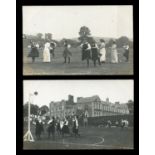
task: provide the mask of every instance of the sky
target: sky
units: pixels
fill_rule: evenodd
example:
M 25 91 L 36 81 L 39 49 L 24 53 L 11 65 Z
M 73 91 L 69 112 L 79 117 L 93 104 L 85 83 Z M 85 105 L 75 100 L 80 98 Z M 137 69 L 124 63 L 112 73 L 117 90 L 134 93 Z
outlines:
M 79 37 L 78 31 L 79 32 L 81 26 L 86 26 L 90 29 L 92 36 L 103 37 L 108 37 L 117 38 L 122 36 L 126 36 L 130 38 L 131 39 L 133 39 L 133 10 L 132 5 L 122 5 L 110 6 L 106 5 L 108 6 L 23 6 L 23 33 L 26 34 L 36 34 L 40 32 L 44 34 L 45 33 L 52 33 L 53 35 L 53 39 L 71 38 L 78 37 Z
M 98 94 L 101 99 L 101 100 L 105 101 L 108 96 L 110 100 L 110 102 L 114 103 L 114 102 L 118 101 L 121 103 L 125 103 L 129 100 L 131 99 L 133 100 L 134 99 L 133 94 L 133 80 L 24 80 L 24 96 L 24 103 L 26 103 L 29 99 L 29 95 L 30 93 L 34 93 L 36 90 L 38 93 L 38 95 L 33 97 L 33 104 L 37 104 L 39 106 L 45 105 L 49 106 L 50 101 L 60 101 L 63 99 L 67 100 L 68 99 L 68 95 L 70 94 L 74 96 L 74 101 L 76 102 L 77 101 L 77 97 L 90 97 Z

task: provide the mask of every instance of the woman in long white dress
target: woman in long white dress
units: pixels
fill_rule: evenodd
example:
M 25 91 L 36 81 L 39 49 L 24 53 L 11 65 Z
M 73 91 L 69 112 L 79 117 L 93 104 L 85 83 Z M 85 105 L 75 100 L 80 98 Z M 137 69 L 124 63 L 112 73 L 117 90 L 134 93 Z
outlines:
M 51 61 L 50 56 L 50 44 L 51 43 L 47 42 L 46 41 L 43 53 L 43 62 L 50 62 Z
M 111 48 L 111 63 L 118 63 L 118 59 L 117 46 L 115 41 L 114 40 Z
M 101 53 L 100 61 L 101 63 L 105 63 L 106 59 L 106 55 L 105 42 L 103 39 L 100 39 L 101 44 L 100 45 L 100 55 Z

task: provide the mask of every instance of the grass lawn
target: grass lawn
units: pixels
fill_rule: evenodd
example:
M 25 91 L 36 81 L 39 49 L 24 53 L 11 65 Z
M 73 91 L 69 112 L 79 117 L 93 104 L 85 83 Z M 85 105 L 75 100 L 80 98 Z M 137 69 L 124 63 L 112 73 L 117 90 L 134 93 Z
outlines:
M 26 75 L 132 75 L 133 73 L 133 50 L 131 49 L 130 51 L 129 62 L 125 62 L 124 60 L 126 59 L 121 55 L 123 54 L 123 50 L 121 49 L 118 50 L 119 56 L 119 61 L 121 61 L 120 63 L 116 64 L 111 64 L 110 61 L 110 51 L 107 51 L 107 63 L 101 66 L 94 67 L 92 61 L 90 61 L 90 66 L 88 69 L 86 66 L 86 61 L 81 61 L 81 49 L 77 47 L 78 48 L 73 48 L 73 47 L 70 49 L 72 53 L 71 64 L 63 64 L 64 60 L 62 56 L 63 50 L 62 46 L 55 49 L 55 58 L 49 63 L 44 63 L 42 62 L 43 58 L 41 49 L 39 58 L 37 58 L 35 63 L 31 63 L 31 58 L 29 58 L 27 57 L 29 50 L 28 48 L 24 48 L 23 61 L 23 74 Z
M 32 130 L 32 133 L 34 136 L 35 141 L 33 142 L 24 142 L 23 148 L 26 149 L 133 149 L 133 128 L 123 128 L 125 129 L 117 128 L 105 128 L 89 127 L 83 128 L 85 127 L 80 127 L 79 131 L 80 133 L 80 137 L 74 138 L 76 137 L 67 136 L 67 134 L 64 138 L 60 137 L 57 134 L 55 140 L 49 139 L 47 137 L 46 129 L 45 131 L 42 135 L 41 140 L 36 140 L 34 131 L 34 127 Z

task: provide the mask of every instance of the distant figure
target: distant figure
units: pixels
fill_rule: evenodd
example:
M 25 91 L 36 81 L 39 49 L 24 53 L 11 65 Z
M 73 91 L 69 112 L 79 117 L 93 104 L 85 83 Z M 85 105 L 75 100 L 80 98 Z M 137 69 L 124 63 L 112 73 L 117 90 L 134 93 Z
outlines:
M 74 116 L 73 121 L 73 126 L 72 131 L 75 136 L 75 137 L 80 136 L 79 133 L 79 124 L 78 120 L 76 116 Z
M 43 62 L 50 62 L 51 61 L 50 56 L 50 45 L 49 41 L 47 41 L 44 46 L 43 55 Z
M 35 61 L 35 58 L 38 57 L 39 57 L 39 52 L 37 48 L 35 43 L 31 41 L 30 44 L 32 44 L 27 47 L 30 48 L 30 54 L 29 52 L 28 57 L 31 57 L 32 59 L 32 63 L 36 62 Z
M 101 44 L 100 45 L 100 55 L 101 53 L 100 61 L 101 63 L 105 63 L 106 61 L 106 55 L 105 42 L 103 39 L 100 39 Z
M 64 63 L 67 63 L 67 59 L 68 59 L 68 63 L 69 65 L 70 61 L 72 55 L 69 49 L 70 47 L 71 49 L 71 45 L 69 44 L 68 43 L 66 39 L 64 42 L 64 50 L 63 55 L 64 59 Z
M 91 45 L 92 58 L 94 65 L 95 68 L 96 66 L 96 61 L 98 61 L 99 65 L 101 64 L 100 61 L 98 49 L 97 43 L 96 45 L 95 40 Z
M 88 120 L 87 115 L 84 115 L 83 121 L 84 123 L 84 127 L 87 127 L 88 125 Z
M 88 43 L 86 39 L 84 39 L 82 44 L 80 46 L 82 50 L 82 61 L 85 60 L 87 60 L 87 67 L 89 67 L 89 59 L 91 59 L 91 47 L 89 43 Z
M 112 124 L 110 120 L 107 121 L 107 125 L 110 129 Z
M 126 57 L 126 62 L 128 62 L 129 58 L 129 45 L 124 45 L 123 47 L 125 51 L 124 54 L 125 59 Z
M 53 57 L 54 58 L 55 57 L 55 53 L 54 52 L 56 47 L 56 43 L 53 41 L 51 42 L 50 43 L 50 49 L 51 61 Z
M 117 46 L 115 41 L 114 40 L 111 48 L 111 63 L 118 63 L 118 59 Z

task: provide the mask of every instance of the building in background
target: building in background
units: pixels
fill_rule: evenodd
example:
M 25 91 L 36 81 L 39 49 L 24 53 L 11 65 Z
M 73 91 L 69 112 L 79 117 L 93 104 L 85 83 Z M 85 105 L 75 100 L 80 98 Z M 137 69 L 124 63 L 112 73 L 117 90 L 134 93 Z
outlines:
M 111 103 L 108 97 L 106 100 L 107 101 L 102 101 L 98 95 L 95 95 L 91 97 L 79 97 L 77 98 L 77 102 L 74 102 L 74 96 L 70 95 L 68 97 L 68 100 L 63 100 L 56 102 L 51 102 L 49 106 L 50 113 L 49 113 L 51 118 L 52 116 L 57 117 L 63 118 L 67 116 L 71 116 L 76 114 L 76 115 L 80 116 L 95 117 L 103 116 L 122 115 L 129 114 L 129 107 L 127 103 L 125 104 L 120 104 L 119 102 Z

